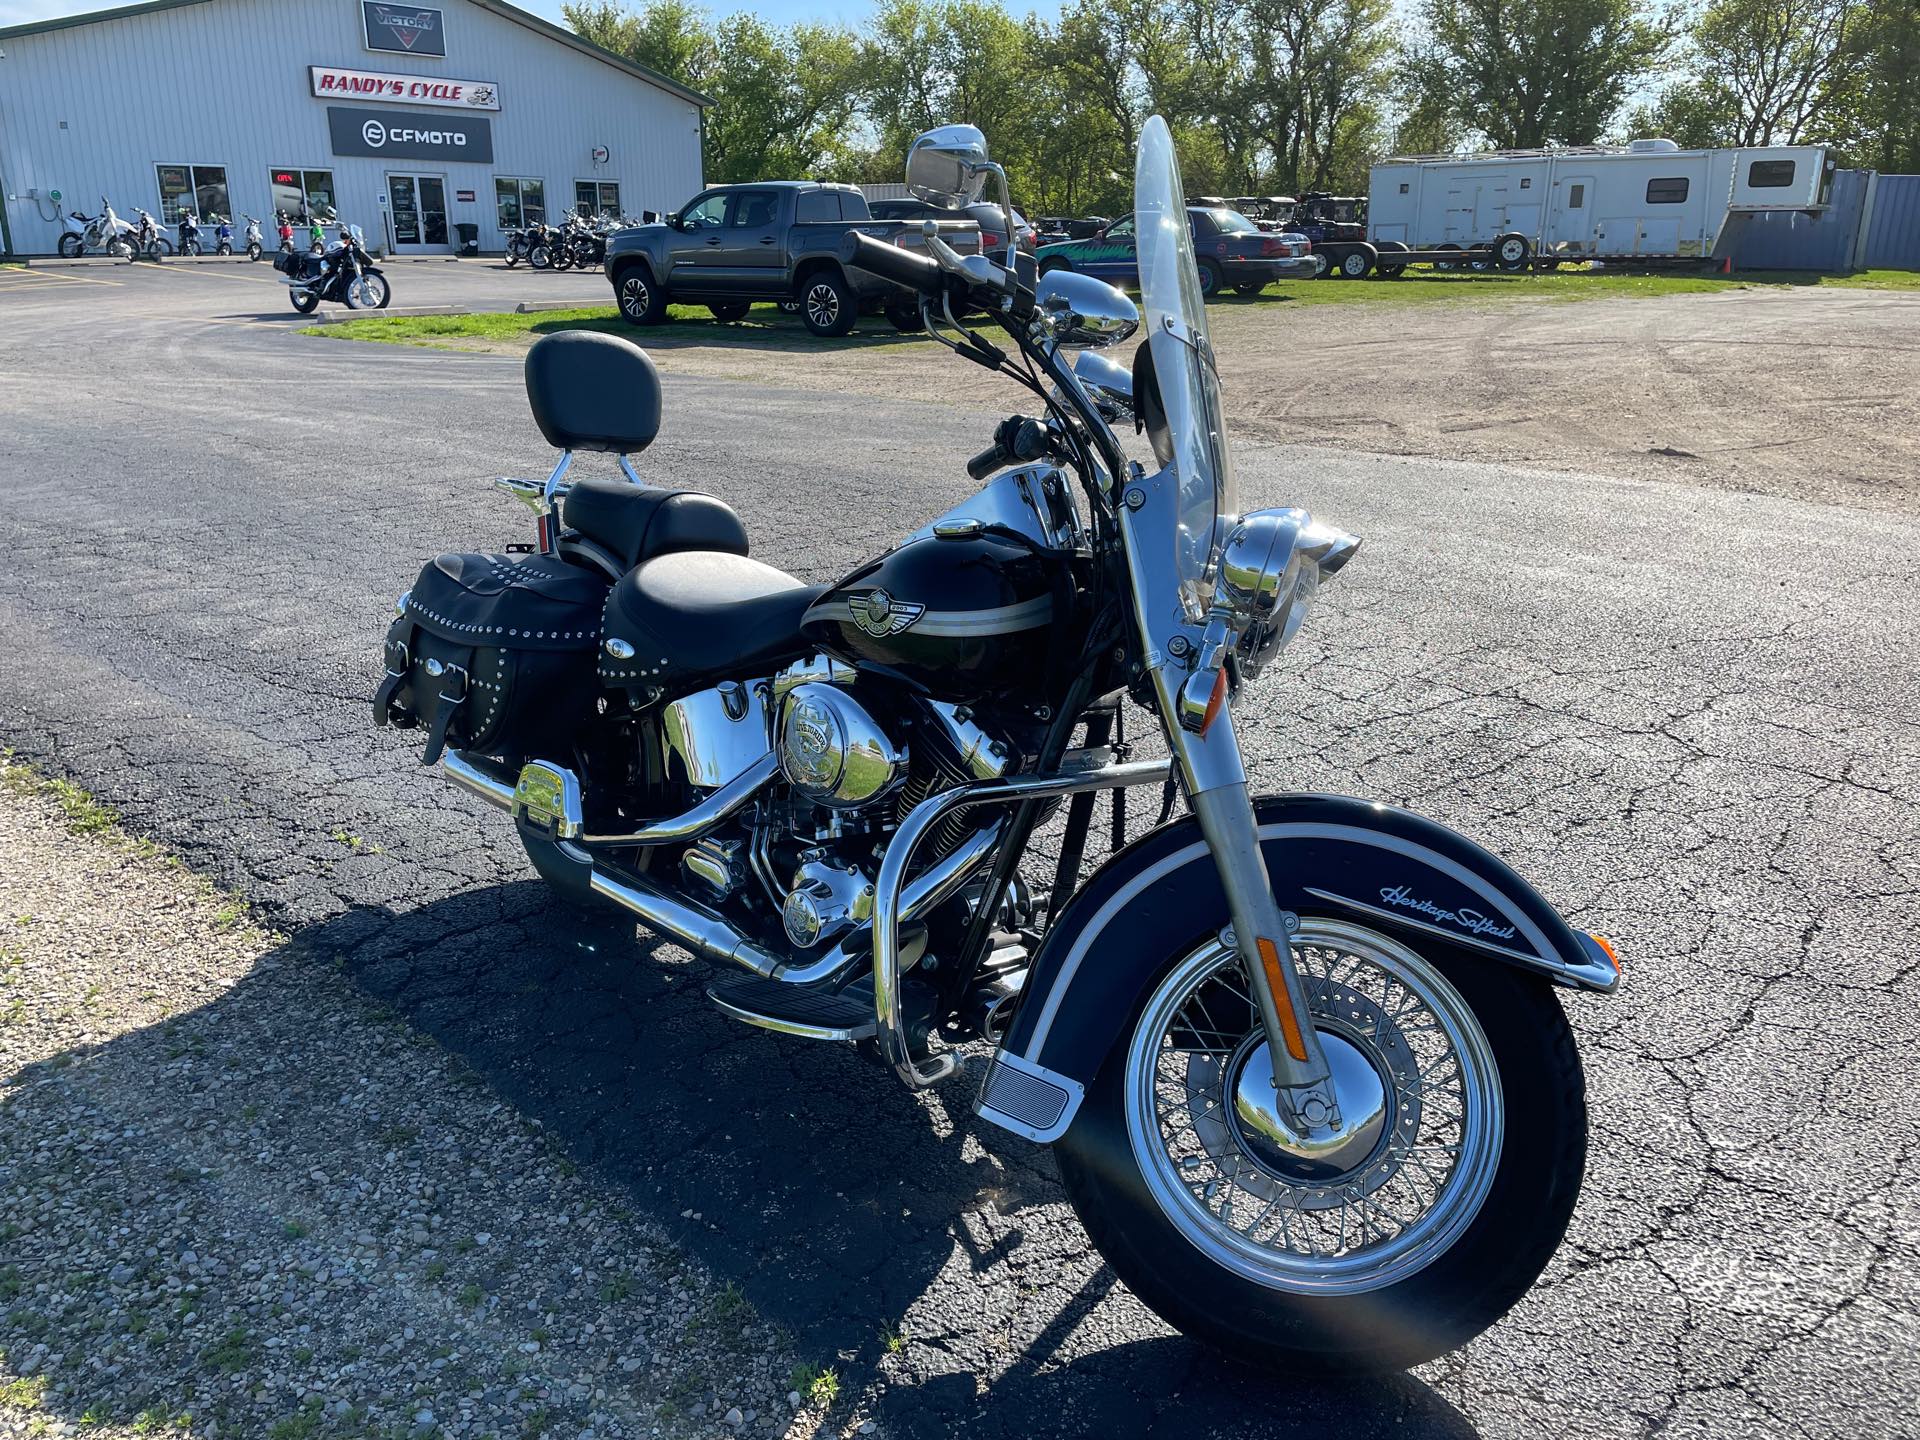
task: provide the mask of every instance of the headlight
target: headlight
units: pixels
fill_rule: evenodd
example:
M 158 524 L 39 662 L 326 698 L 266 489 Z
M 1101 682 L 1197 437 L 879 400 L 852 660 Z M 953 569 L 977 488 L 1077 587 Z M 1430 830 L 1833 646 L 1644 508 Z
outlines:
M 1243 517 L 1230 534 L 1224 548 L 1216 580 L 1213 615 L 1225 621 L 1242 674 L 1255 677 L 1273 654 L 1292 639 L 1311 605 L 1320 580 L 1340 570 L 1360 544 L 1357 538 L 1314 521 L 1308 512 L 1296 508 L 1256 511 Z
M 1306 616 L 1321 581 L 1339 571 L 1360 545 L 1359 538 L 1315 522 L 1305 510 L 1289 508 L 1253 512 L 1240 518 L 1226 540 L 1217 569 L 1213 601 L 1192 672 L 1179 693 L 1179 720 L 1183 728 L 1203 734 L 1221 708 L 1226 686 L 1225 659 L 1230 645 L 1241 678 L 1251 679 L 1293 637 Z

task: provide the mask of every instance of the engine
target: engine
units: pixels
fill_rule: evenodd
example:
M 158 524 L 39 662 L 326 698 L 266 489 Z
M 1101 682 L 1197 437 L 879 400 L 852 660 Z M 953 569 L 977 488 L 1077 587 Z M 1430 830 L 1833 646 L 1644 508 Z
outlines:
M 764 756 L 769 735 L 785 784 L 770 786 L 738 824 L 702 838 L 683 855 L 683 872 L 710 899 L 743 903 L 766 915 L 754 898 L 756 880 L 789 946 L 799 954 L 817 954 L 872 917 L 875 878 L 890 834 L 909 811 L 931 795 L 969 780 L 998 777 L 1013 768 L 1014 747 L 978 725 L 964 706 L 860 692 L 851 666 L 816 656 L 752 686 L 728 685 L 666 706 L 663 725 L 670 765 L 695 786 L 716 787 Z M 979 822 L 959 814 L 925 842 L 917 858 L 928 863 L 953 850 Z

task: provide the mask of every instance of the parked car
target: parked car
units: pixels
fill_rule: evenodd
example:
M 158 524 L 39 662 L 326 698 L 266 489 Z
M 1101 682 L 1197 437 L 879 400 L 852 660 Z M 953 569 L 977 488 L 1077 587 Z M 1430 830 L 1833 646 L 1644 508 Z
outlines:
M 1038 235 L 1038 244 L 1045 245 L 1071 239 L 1084 239 L 1095 235 L 1109 223 L 1108 217 L 1093 216 L 1076 218 L 1063 216 L 1034 219 L 1033 223 Z
M 889 198 L 870 202 L 870 210 L 876 219 L 921 221 L 925 219 L 972 220 L 980 229 L 982 253 L 997 259 L 1003 254 L 1006 243 L 1006 220 L 997 203 L 979 202 L 960 210 L 946 210 L 916 198 Z M 1018 249 L 1030 254 L 1036 252 L 1039 241 L 1039 231 L 1016 209 L 1013 213 Z
M 720 321 L 739 320 L 754 302 L 794 302 L 809 331 L 822 336 L 846 335 L 862 312 L 883 310 L 904 329 L 910 308 L 917 329 L 917 304 L 910 292 L 867 271 L 848 266 L 838 257 L 844 236 L 854 230 L 908 250 L 924 250 L 919 220 L 876 220 L 861 192 L 852 186 L 795 181 L 772 181 L 709 188 L 661 222 L 618 231 L 607 242 L 606 270 L 622 316 L 637 326 L 660 324 L 671 300 L 704 303 Z M 942 238 L 960 253 L 977 253 L 981 247 L 980 226 L 970 217 L 956 219 L 939 217 Z
M 1241 214 L 1223 207 L 1190 206 L 1187 212 L 1203 295 L 1211 297 L 1230 287 L 1243 295 L 1254 295 L 1275 279 L 1314 274 L 1310 241 L 1298 234 L 1265 232 Z M 1111 281 L 1137 283 L 1137 252 L 1133 216 L 1116 219 L 1092 237 L 1042 246 L 1037 254 L 1041 274 L 1064 267 Z

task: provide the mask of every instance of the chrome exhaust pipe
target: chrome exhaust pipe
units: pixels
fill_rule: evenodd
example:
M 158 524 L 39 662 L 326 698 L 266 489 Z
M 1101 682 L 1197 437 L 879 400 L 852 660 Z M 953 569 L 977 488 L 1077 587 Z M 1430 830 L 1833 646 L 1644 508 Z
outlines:
M 516 782 L 501 777 L 469 759 L 460 752 L 448 750 L 441 757 L 440 765 L 450 783 L 504 810 L 512 811 Z
M 652 929 L 679 942 L 707 958 L 739 964 L 766 978 L 772 976 L 782 959 L 739 933 L 723 916 L 701 904 L 670 893 L 640 876 L 627 875 L 617 879 L 596 866 L 590 874 L 591 891 L 616 903 L 646 923 Z
M 727 784 L 711 792 L 682 814 L 653 822 L 633 832 L 609 834 L 584 834 L 576 798 L 568 827 L 560 829 L 558 838 L 573 839 L 584 846 L 641 847 L 695 840 L 746 806 L 778 771 L 777 758 L 769 751 Z M 515 813 L 518 777 L 508 778 L 488 763 L 448 749 L 439 763 L 452 784 L 508 812 Z M 565 768 L 539 762 L 555 775 L 572 777 Z

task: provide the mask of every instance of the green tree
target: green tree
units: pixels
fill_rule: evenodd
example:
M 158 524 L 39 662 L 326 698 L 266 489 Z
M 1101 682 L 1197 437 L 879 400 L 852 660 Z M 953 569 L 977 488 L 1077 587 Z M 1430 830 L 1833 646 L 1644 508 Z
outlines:
M 1862 59 L 1853 33 L 1860 6 L 1856 0 L 1711 0 L 1690 29 L 1688 66 L 1694 74 L 1661 98 L 1654 115 L 1676 139 L 1743 146 L 1800 143 L 1852 84 Z
M 1521 6 L 1498 0 L 1427 0 L 1424 18 L 1433 38 L 1431 62 L 1455 118 L 1465 129 L 1485 136 L 1496 148 L 1532 148 L 1554 143 L 1592 143 L 1606 131 L 1632 87 L 1658 65 L 1671 45 L 1671 21 L 1645 17 L 1631 0 L 1537 0 Z
M 1920 172 L 1920 5 L 1913 0 L 1862 0 L 1851 35 L 1857 63 L 1848 85 L 1833 87 L 1827 105 L 1810 126 L 1811 138 L 1837 145 L 1851 162 L 1890 173 Z

